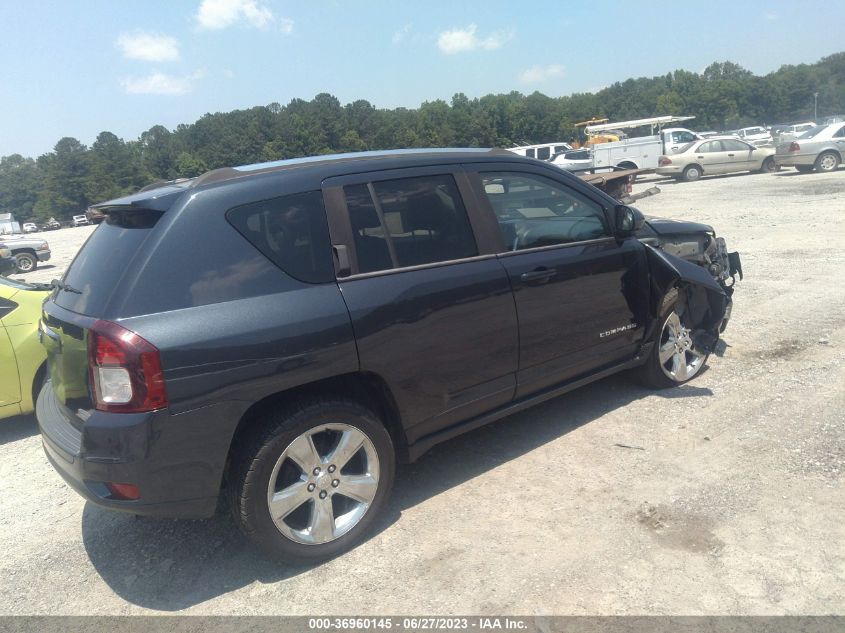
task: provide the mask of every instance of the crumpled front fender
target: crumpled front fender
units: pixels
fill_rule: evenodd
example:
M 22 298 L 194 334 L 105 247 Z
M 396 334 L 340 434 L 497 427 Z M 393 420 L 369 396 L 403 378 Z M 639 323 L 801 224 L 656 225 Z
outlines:
M 720 327 L 728 309 L 730 299 L 724 290 L 704 268 L 674 256 L 648 245 L 645 246 L 652 285 L 652 298 L 651 307 L 652 325 L 650 333 L 656 325 L 665 297 L 675 286 L 684 292 L 687 311 L 693 330 L 692 336 L 695 346 L 705 353 L 712 352 L 719 337 Z

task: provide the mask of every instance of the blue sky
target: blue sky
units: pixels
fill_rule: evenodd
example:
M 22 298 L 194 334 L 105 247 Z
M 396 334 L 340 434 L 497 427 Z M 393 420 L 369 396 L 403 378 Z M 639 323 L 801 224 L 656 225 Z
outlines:
M 332 92 L 343 104 L 363 97 L 378 107 L 417 106 L 422 102 L 463 92 L 471 97 L 514 90 L 529 93 L 537 90 L 553 96 L 595 90 L 628 77 L 651 76 L 682 68 L 699 72 L 712 61 L 732 60 L 757 73 L 769 73 L 784 64 L 809 63 L 845 48 L 845 2 L 711 1 L 704 3 L 614 1 L 395 1 L 171 0 L 99 0 L 2 2 L 0 6 L 0 95 L 0 156 L 18 152 L 32 157 L 51 150 L 59 138 L 70 135 L 89 145 L 103 129 L 130 140 L 157 123 L 169 127 L 192 122 L 203 114 L 312 97 L 319 92 Z

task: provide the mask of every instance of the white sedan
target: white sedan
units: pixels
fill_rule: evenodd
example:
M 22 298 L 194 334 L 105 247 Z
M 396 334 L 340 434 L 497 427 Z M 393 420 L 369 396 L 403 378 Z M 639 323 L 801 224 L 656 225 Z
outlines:
M 703 176 L 745 171 L 755 171 L 772 172 L 778 169 L 774 159 L 775 148 L 771 147 L 757 147 L 735 138 L 725 136 L 694 141 L 673 155 L 660 157 L 656 174 L 670 176 L 688 181 L 694 181 Z

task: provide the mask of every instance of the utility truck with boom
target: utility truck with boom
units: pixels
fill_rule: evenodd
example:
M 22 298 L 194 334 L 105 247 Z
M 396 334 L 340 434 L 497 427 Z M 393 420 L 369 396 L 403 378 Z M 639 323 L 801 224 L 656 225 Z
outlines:
M 588 137 L 595 137 L 611 130 L 622 130 L 649 127 L 650 135 L 638 137 L 628 137 L 615 142 L 591 143 L 594 167 L 620 167 L 626 169 L 657 169 L 660 155 L 673 155 L 687 144 L 702 137 L 687 128 L 663 126 L 695 118 L 690 116 L 662 116 L 614 123 L 605 123 L 585 126 L 585 132 Z

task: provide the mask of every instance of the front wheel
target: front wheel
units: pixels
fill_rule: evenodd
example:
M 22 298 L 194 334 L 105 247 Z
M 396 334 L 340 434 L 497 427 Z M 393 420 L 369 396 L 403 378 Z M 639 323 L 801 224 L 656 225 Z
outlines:
M 35 256 L 30 253 L 20 253 L 15 256 L 17 271 L 20 273 L 26 273 L 34 271 L 37 269 L 37 260 Z
M 645 365 L 640 368 L 640 377 L 644 385 L 655 388 L 664 388 L 682 385 L 696 376 L 706 363 L 708 356 L 695 349 L 691 338 L 692 328 L 685 304 L 676 299 L 664 310 L 660 320 L 661 326 L 655 338 L 655 345 Z
M 684 169 L 683 174 L 683 179 L 688 182 L 696 181 L 701 177 L 702 171 L 700 167 L 696 165 L 690 165 Z
M 295 563 L 315 562 L 336 556 L 360 542 L 386 502 L 394 478 L 395 458 L 391 439 L 385 427 L 372 412 L 352 401 L 333 399 L 302 402 L 284 411 L 270 414 L 256 421 L 258 430 L 238 442 L 233 452 L 230 481 L 230 497 L 234 518 L 244 533 L 265 550 L 283 560 Z

